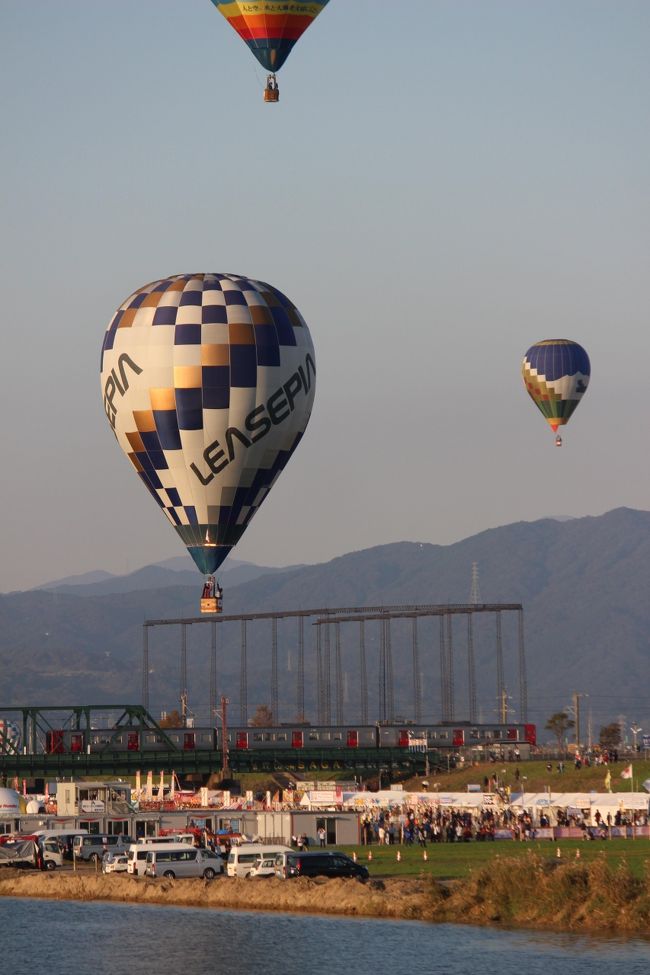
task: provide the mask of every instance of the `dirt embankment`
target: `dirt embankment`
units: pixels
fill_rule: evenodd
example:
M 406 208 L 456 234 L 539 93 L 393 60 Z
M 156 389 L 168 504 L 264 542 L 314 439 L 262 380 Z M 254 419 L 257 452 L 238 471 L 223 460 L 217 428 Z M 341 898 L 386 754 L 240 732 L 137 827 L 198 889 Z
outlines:
M 245 880 L 222 878 L 213 881 L 193 880 L 178 881 L 135 879 L 124 876 L 60 872 L 49 874 L 7 871 L 0 875 L 0 896 L 113 901 L 213 908 L 315 913 L 484 925 L 592 933 L 616 933 L 650 937 L 650 865 L 642 878 L 634 877 L 625 864 L 613 870 L 602 859 L 588 864 L 552 862 L 531 854 L 523 860 L 498 859 L 465 880 L 446 885 L 427 878 L 372 880 L 363 885 L 354 880 L 330 880 L 299 878 L 288 880 Z
M 273 879 L 247 880 L 223 877 L 213 881 L 191 880 L 137 879 L 123 875 L 59 872 L 46 873 L 6 870 L 0 877 L 0 896 L 46 898 L 65 900 L 99 900 L 176 906 L 350 915 L 396 918 L 425 919 L 430 901 L 431 881 L 398 879 L 375 880 L 362 884 L 354 880 L 296 878 L 289 881 Z

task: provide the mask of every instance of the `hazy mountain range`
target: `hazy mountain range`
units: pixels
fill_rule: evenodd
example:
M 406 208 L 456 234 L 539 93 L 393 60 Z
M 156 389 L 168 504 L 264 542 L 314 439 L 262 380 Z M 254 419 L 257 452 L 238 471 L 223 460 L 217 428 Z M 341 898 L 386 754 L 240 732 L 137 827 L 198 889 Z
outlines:
M 281 569 L 234 562 L 221 574 L 228 614 L 323 607 L 469 602 L 473 562 L 478 564 L 481 601 L 520 602 L 524 605 L 529 717 L 542 726 L 551 713 L 571 704 L 573 692 L 580 692 L 583 736 L 590 716 L 594 731 L 620 716 L 650 730 L 650 700 L 646 691 L 650 657 L 650 512 L 619 508 L 599 517 L 517 523 L 489 530 L 449 546 L 403 542 L 354 552 L 322 564 Z M 41 589 L 0 595 L 0 706 L 138 703 L 141 698 L 142 621 L 197 616 L 201 579 L 188 558 L 177 558 L 121 577 L 99 571 L 51 583 Z M 152 711 L 178 706 L 180 627 L 150 628 L 150 698 Z M 475 625 L 475 645 L 479 707 L 483 720 L 496 719 L 495 616 L 484 616 Z M 190 706 L 200 722 L 208 720 L 210 625 L 188 627 L 188 677 Z M 270 623 L 248 624 L 247 638 L 249 716 L 259 703 L 270 704 Z M 421 620 L 418 630 L 424 719 L 440 720 L 439 622 Z M 398 622 L 391 627 L 396 715 L 413 713 L 412 623 Z M 280 720 L 292 720 L 296 716 L 297 624 L 294 618 L 278 624 Z M 219 690 L 231 698 L 231 719 L 238 721 L 241 625 L 229 622 L 219 627 Z M 344 722 L 359 720 L 358 624 L 341 624 Z M 519 717 L 516 614 L 503 614 L 504 673 L 513 717 Z M 466 625 L 463 619 L 453 624 L 455 718 L 467 718 Z M 366 625 L 371 717 L 376 718 L 378 690 L 378 626 Z M 305 689 L 308 716 L 315 720 L 314 626 L 305 626 Z

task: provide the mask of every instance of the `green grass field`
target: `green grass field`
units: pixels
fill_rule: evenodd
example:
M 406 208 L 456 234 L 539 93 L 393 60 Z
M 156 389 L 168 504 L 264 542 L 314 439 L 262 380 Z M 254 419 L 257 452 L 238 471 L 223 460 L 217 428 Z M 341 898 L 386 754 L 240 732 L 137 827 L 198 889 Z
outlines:
M 604 792 L 606 773 L 610 771 L 612 792 L 623 793 L 633 791 L 643 791 L 642 783 L 650 778 L 650 761 L 634 756 L 625 755 L 619 762 L 606 767 L 602 766 L 583 767 L 577 770 L 570 757 L 565 760 L 563 774 L 557 771 L 557 760 L 535 759 L 530 761 L 469 764 L 455 769 L 431 772 L 427 779 L 429 792 L 466 791 L 468 784 L 485 785 L 485 780 L 497 776 L 500 786 L 509 786 L 513 793 L 521 791 L 522 787 L 529 792 L 543 792 L 550 788 L 552 792 Z M 355 773 L 349 770 L 329 771 L 319 770 L 290 775 L 295 780 L 299 781 L 301 777 L 320 782 L 333 780 L 346 781 L 355 778 Z M 236 776 L 241 783 L 242 789 L 265 789 L 274 787 L 273 773 L 243 773 Z M 422 791 L 423 776 L 399 780 L 405 790 Z M 362 775 L 357 770 L 356 775 L 376 787 L 377 774 L 369 770 Z M 620 774 L 631 761 L 633 768 L 633 780 L 621 779 Z M 389 786 L 384 775 L 384 788 Z M 550 760 L 551 770 L 546 769 Z
M 611 791 L 618 793 L 643 790 L 642 782 L 650 778 L 650 760 L 626 756 L 618 762 L 607 766 L 594 766 L 577 769 L 570 757 L 565 760 L 563 774 L 557 771 L 557 760 L 536 759 L 532 761 L 484 763 L 428 775 L 428 791 L 465 791 L 468 784 L 477 784 L 483 787 L 486 778 L 497 776 L 500 785 L 509 786 L 512 792 L 520 792 L 523 787 L 526 792 L 543 792 L 550 788 L 552 792 L 606 792 L 605 782 L 607 771 L 611 776 Z M 422 777 L 409 779 L 403 787 L 420 790 Z M 621 773 L 631 762 L 633 771 L 633 780 L 621 779 Z M 546 769 L 550 761 L 551 770 Z
M 579 852 L 581 862 L 587 863 L 602 858 L 614 869 L 623 862 L 627 862 L 634 876 L 642 877 L 650 855 L 650 840 L 615 839 L 604 841 L 567 840 L 557 841 L 531 841 L 527 842 L 507 841 L 427 844 L 427 861 L 423 860 L 423 848 L 415 846 L 347 846 L 339 848 L 350 856 L 355 852 L 358 862 L 368 866 L 372 877 L 390 877 L 429 876 L 440 880 L 465 878 L 474 870 L 482 868 L 495 860 L 526 858 L 532 853 L 551 860 L 556 858 L 558 848 L 564 861 L 575 861 Z M 402 860 L 397 860 L 398 850 Z M 367 860 L 370 852 L 373 860 Z

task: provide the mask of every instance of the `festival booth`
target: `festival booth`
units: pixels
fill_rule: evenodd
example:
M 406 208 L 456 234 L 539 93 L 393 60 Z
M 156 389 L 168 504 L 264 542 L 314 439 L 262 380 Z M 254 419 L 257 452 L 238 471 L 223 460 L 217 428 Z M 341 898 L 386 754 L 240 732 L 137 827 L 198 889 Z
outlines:
M 644 820 L 648 817 L 650 797 L 645 793 L 632 792 L 626 793 L 566 793 L 544 792 L 542 793 L 526 793 L 512 798 L 511 805 L 512 811 L 526 811 L 530 813 L 535 827 L 539 826 L 541 816 L 545 814 L 554 830 L 554 838 L 583 837 L 583 829 L 577 825 L 565 827 L 558 827 L 558 813 L 561 809 L 565 818 L 574 817 L 592 828 L 601 823 L 607 828 L 610 836 L 628 836 L 625 826 L 616 826 L 615 820 L 618 813 L 635 818 L 642 816 Z M 650 836 L 650 827 L 643 825 L 635 827 L 635 836 Z
M 410 792 L 394 790 L 384 790 L 377 792 L 344 792 L 342 796 L 343 807 L 360 811 L 369 811 L 375 809 L 387 809 L 399 807 L 413 808 L 424 807 L 437 809 L 451 809 L 463 812 L 477 812 L 483 809 L 502 807 L 502 801 L 498 796 L 492 793 L 456 792 L 435 793 L 429 792 Z

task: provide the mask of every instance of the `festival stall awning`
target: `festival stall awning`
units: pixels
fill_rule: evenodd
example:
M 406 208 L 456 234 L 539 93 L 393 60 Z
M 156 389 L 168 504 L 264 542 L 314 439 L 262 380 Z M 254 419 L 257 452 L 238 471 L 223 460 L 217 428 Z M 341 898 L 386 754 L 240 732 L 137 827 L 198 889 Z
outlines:
M 627 810 L 648 812 L 650 797 L 647 793 L 631 792 L 603 793 L 550 792 L 526 793 L 512 798 L 511 805 L 515 808 L 542 811 L 547 808 L 575 809 L 597 811 L 603 813 Z

